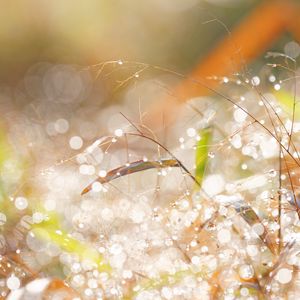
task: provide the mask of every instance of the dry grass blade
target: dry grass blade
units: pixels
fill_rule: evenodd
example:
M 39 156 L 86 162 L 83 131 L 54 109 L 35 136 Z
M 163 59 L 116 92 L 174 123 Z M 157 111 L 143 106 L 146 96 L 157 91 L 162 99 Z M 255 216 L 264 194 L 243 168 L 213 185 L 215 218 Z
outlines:
M 253 209 L 247 204 L 242 201 L 238 201 L 233 204 L 234 209 L 239 213 L 242 217 L 251 227 L 257 224 L 260 224 L 264 229 L 263 233 L 260 235 L 258 235 L 259 237 L 263 242 L 269 249 L 273 254 L 276 254 L 277 249 L 276 248 L 270 237 L 270 234 L 266 227 L 263 225 L 259 217 Z
M 159 168 L 180 167 L 180 165 L 177 160 L 171 159 L 164 159 L 166 160 L 154 161 L 147 161 L 141 160 L 127 164 L 112 170 L 108 172 L 106 176 L 104 177 L 99 177 L 86 187 L 81 193 L 81 195 L 83 195 L 87 193 L 91 190 L 93 185 L 95 182 L 99 182 L 102 184 L 107 183 L 113 180 L 123 176 L 150 169 L 157 168 Z
M 265 290 L 267 286 L 268 287 L 271 282 L 276 275 L 281 265 L 282 265 L 287 262 L 286 261 L 288 257 L 293 250 L 296 243 L 296 240 L 292 239 L 294 240 L 289 241 L 282 250 L 280 254 L 277 259 L 277 261 L 272 268 L 266 275 L 265 277 L 267 280 L 265 286 Z

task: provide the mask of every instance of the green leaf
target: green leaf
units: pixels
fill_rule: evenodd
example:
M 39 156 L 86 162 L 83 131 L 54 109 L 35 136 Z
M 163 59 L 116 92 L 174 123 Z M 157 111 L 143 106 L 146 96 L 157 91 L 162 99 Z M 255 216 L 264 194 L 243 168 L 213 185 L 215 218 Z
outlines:
M 11 159 L 12 153 L 5 134 L 3 129 L 0 123 L 0 210 L 4 211 L 4 203 L 3 203 L 6 196 L 5 193 L 4 179 L 5 177 L 5 164 L 7 160 Z
M 209 145 L 211 141 L 212 137 L 212 129 L 210 126 L 199 131 L 199 136 L 202 138 L 197 142 L 196 147 L 196 163 L 195 178 L 197 182 L 197 188 L 195 189 L 200 189 L 203 181 L 204 175 L 208 160 L 209 149 Z
M 77 253 L 81 260 L 87 260 L 96 265 L 100 271 L 111 272 L 111 266 L 105 262 L 103 256 L 95 249 L 91 246 L 74 238 L 67 232 L 61 229 L 63 227 L 52 224 L 52 220 L 47 221 L 42 223 L 34 226 L 32 231 L 38 238 L 47 242 L 52 242 L 58 246 L 64 251 L 71 253 Z M 56 223 L 56 221 L 53 222 Z

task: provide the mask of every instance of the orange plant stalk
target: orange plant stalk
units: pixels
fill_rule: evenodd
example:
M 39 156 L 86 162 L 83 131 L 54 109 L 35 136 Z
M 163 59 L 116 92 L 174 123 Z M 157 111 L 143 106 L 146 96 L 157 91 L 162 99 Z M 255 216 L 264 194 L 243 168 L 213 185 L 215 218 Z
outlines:
M 290 1 L 273 1 L 267 0 L 260 5 L 249 15 L 225 38 L 212 50 L 192 72 L 189 77 L 202 82 L 212 88 L 216 86 L 218 82 L 207 79 L 207 77 L 216 76 L 225 76 L 239 71 L 247 64 L 264 52 L 273 42 L 277 40 L 286 29 L 288 25 L 295 13 L 295 5 Z M 175 93 L 180 99 L 184 99 L 205 94 L 210 91 L 205 88 L 193 83 L 189 80 L 184 80 L 179 86 L 175 88 Z
M 215 48 L 199 63 L 186 79 L 173 89 L 172 94 L 175 97 L 169 97 L 161 102 L 159 106 L 155 105 L 152 110 L 150 110 L 148 119 L 151 124 L 160 124 L 161 112 L 166 112 L 164 115 L 164 122 L 167 123 L 171 122 L 177 114 L 180 104 L 188 99 L 209 94 L 211 90 L 217 88 L 219 81 L 208 78 L 214 76 L 220 77 L 229 75 L 238 72 L 245 66 L 267 50 L 285 31 L 291 29 L 291 23 L 295 24 L 296 15 L 300 10 L 293 1 L 285 0 L 274 1 L 266 0 L 255 8 L 253 12 L 246 16 L 229 35 L 219 42 Z M 293 25 L 292 30 L 299 32 Z

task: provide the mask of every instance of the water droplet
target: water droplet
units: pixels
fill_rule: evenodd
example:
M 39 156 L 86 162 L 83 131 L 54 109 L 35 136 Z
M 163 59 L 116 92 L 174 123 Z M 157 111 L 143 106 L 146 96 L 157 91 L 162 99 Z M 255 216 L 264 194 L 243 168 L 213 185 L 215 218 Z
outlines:
M 237 108 L 234 112 L 234 117 L 235 121 L 239 122 L 240 123 L 244 122 L 248 116 L 247 112 L 239 108 Z
M 97 280 L 92 278 L 88 280 L 88 287 L 91 289 L 96 289 L 98 286 Z
M 197 265 L 199 265 L 201 261 L 200 257 L 198 256 L 193 256 L 191 260 L 192 264 Z
M 244 170 L 246 170 L 248 168 L 247 163 L 246 165 L 245 163 L 241 165 L 241 169 Z
M 115 136 L 119 137 L 123 136 L 123 130 L 121 129 L 116 129 L 114 132 Z
M 63 119 L 58 119 L 55 123 L 54 125 L 55 129 L 57 132 L 62 134 L 67 132 L 69 128 L 69 124 L 67 120 Z
M 252 257 L 257 255 L 258 253 L 258 251 L 257 246 L 253 245 L 248 245 L 246 249 L 248 254 L 248 255 Z
M 131 279 L 133 276 L 133 272 L 130 270 L 124 270 L 122 273 L 122 277 L 125 279 Z
M 280 83 L 279 85 L 278 83 L 274 85 L 274 89 L 277 91 L 281 89 Z
M 239 270 L 239 274 L 241 278 L 245 279 L 249 279 L 253 277 L 254 273 L 253 267 L 250 265 L 243 265 L 241 266 L 240 266 Z
M 42 279 L 37 279 L 32 281 L 26 285 L 26 291 L 27 291 L 32 294 L 37 294 L 41 293 L 46 289 L 50 282 L 50 279 L 46 278 L 40 278 Z
M 217 236 L 218 240 L 221 244 L 225 244 L 231 241 L 231 232 L 227 229 L 221 229 L 220 231 L 219 229 Z
M 26 198 L 24 197 L 17 197 L 15 201 L 15 205 L 18 210 L 23 210 L 27 208 L 28 204 L 28 202 Z
M 276 177 L 277 174 L 276 170 L 272 169 L 268 172 L 269 177 L 273 177 L 272 178 Z
M 264 226 L 262 224 L 258 223 L 257 223 L 252 226 L 252 230 L 258 235 L 260 236 L 261 235 L 264 233 Z
M 1 213 L 0 214 L 0 226 L 4 225 L 6 223 L 7 219 L 5 214 Z
M 77 136 L 74 136 L 69 140 L 69 144 L 71 148 L 75 150 L 79 150 L 82 146 L 83 145 L 83 141 L 82 141 L 81 137 Z
M 187 130 L 187 134 L 189 137 L 193 137 L 196 136 L 197 133 L 195 129 L 193 128 L 188 128 Z
M 97 181 L 98 182 L 94 182 L 92 185 L 92 191 L 95 192 L 100 192 L 102 189 L 102 184 L 101 183 Z
M 105 170 L 100 170 L 98 174 L 99 176 L 99 177 L 103 178 L 106 177 L 107 173 Z
M 213 152 L 209 152 L 208 155 L 210 158 L 214 158 L 215 157 L 215 153 Z
M 11 275 L 11 276 L 7 278 L 6 283 L 6 284 L 8 288 L 8 289 L 12 290 L 16 290 L 20 288 L 21 283 L 19 278 L 14 275 Z
M 161 295 L 166 299 L 172 299 L 173 297 L 173 292 L 171 288 L 167 287 L 163 287 L 161 291 Z
M 104 208 L 101 212 L 101 216 L 103 220 L 108 221 L 113 221 L 114 217 L 114 213 L 112 209 L 108 208 Z
M 241 296 L 245 297 L 249 295 L 249 291 L 248 288 L 243 287 L 243 288 L 240 289 L 240 292 Z
M 44 215 L 43 214 L 39 212 L 34 212 L 32 216 L 33 222 L 37 224 L 37 223 L 41 223 L 44 219 Z
M 123 251 L 123 247 L 119 244 L 115 243 L 117 244 L 113 244 L 109 249 L 109 252 L 114 255 L 118 255 L 119 254 Z
M 76 275 L 73 277 L 71 282 L 74 287 L 80 287 L 84 285 L 85 281 L 85 279 L 83 275 L 79 274 L 77 275 Z
M 282 284 L 286 284 L 290 282 L 292 279 L 292 270 L 286 268 L 282 268 L 277 272 L 276 276 L 276 280 Z
M 258 86 L 260 83 L 260 78 L 258 76 L 254 76 L 251 80 L 251 84 L 254 86 Z
M 35 229 L 35 232 L 31 231 L 30 230 L 26 237 L 26 242 L 29 248 L 34 251 L 39 252 L 44 251 L 46 248 L 47 240 L 49 240 L 49 236 L 46 230 L 42 229 Z

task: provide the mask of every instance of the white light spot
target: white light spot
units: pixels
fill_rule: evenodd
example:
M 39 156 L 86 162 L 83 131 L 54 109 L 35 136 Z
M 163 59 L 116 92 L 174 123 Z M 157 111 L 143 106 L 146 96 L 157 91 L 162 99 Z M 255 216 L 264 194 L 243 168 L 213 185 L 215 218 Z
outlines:
M 264 226 L 262 224 L 258 223 L 257 223 L 252 226 L 252 230 L 258 235 L 262 235 L 264 232 Z
M 103 247 L 99 247 L 98 249 L 99 253 L 103 254 L 104 252 L 105 254 L 106 249 Z
M 98 284 L 96 279 L 92 278 L 88 280 L 88 286 L 90 289 L 94 289 L 98 287 Z
M 62 134 L 67 132 L 69 128 L 69 124 L 67 120 L 63 119 L 58 119 L 55 123 L 54 125 L 55 129 L 57 132 Z
M 24 288 L 20 288 L 22 289 L 15 290 L 10 292 L 6 299 L 9 300 L 21 300 L 25 298 L 23 298 L 24 294 Z
M 57 133 L 55 128 L 55 124 L 52 122 L 48 122 L 50 123 L 47 123 L 46 127 L 46 131 L 49 136 L 55 136 Z
M 239 270 L 239 274 L 241 278 L 245 279 L 249 279 L 253 277 L 254 273 L 253 267 L 250 265 L 243 265 L 241 266 L 240 266 Z
M 213 174 L 215 175 L 210 175 L 205 178 L 203 182 L 203 188 L 205 192 L 211 196 L 216 195 L 220 193 L 224 190 L 225 184 L 224 180 L 222 176 L 217 174 Z
M 26 198 L 24 197 L 17 197 L 15 201 L 15 205 L 18 210 L 23 210 L 27 208 L 28 204 L 28 202 Z
M 247 254 L 248 252 L 248 255 L 252 257 L 257 255 L 258 253 L 258 251 L 257 246 L 253 245 L 248 245 L 246 248 Z
M 13 290 L 18 290 L 16 289 L 20 288 L 21 283 L 18 277 L 17 277 L 13 275 L 7 278 L 9 279 L 6 280 L 6 284 L 8 288 L 8 289 Z
M 193 137 L 196 136 L 196 132 L 197 133 L 195 129 L 193 128 L 188 128 L 187 130 L 187 134 L 189 137 Z
M 82 138 L 78 136 L 74 136 L 69 140 L 69 144 L 71 148 L 75 150 L 79 150 L 82 147 L 83 143 Z
M 122 253 L 123 249 L 123 247 L 119 244 L 115 243 L 117 244 L 113 244 L 109 249 L 109 252 L 114 255 L 117 255 Z
M 103 178 L 106 177 L 107 173 L 105 170 L 100 170 L 98 174 L 99 176 L 99 177 Z
M 258 76 L 254 76 L 251 80 L 251 84 L 254 86 L 258 86 L 260 83 L 260 78 Z
M 197 265 L 199 265 L 201 261 L 199 256 L 193 256 L 191 260 L 192 264 Z
M 241 288 L 240 292 L 241 296 L 245 297 L 249 295 L 249 291 L 248 288 L 242 287 L 244 288 Z
M 84 294 L 88 297 L 89 297 L 93 296 L 93 292 L 90 288 L 86 288 L 88 289 L 85 289 Z
M 285 54 L 286 54 L 291 57 L 293 58 L 297 58 L 299 56 L 300 52 L 300 47 L 298 43 L 294 41 L 292 41 L 288 42 L 284 47 L 284 50 Z
M 0 226 L 5 224 L 7 220 L 6 215 L 2 213 L 0 213 Z
M 32 218 L 34 223 L 37 223 L 35 224 L 42 222 L 44 220 L 44 216 L 43 214 L 39 212 L 35 212 L 34 214 L 33 212 Z
M 239 122 L 240 123 L 244 122 L 246 119 L 248 115 L 247 112 L 239 108 L 235 110 L 234 113 L 234 117 L 235 121 Z
M 227 229 L 222 229 L 218 231 L 217 237 L 218 239 L 221 244 L 225 244 L 231 241 L 231 232 Z
M 123 135 L 123 130 L 121 129 L 116 129 L 114 132 L 115 136 L 120 137 Z
M 278 83 L 274 85 L 274 89 L 277 91 L 280 90 L 281 87 L 280 84 L 279 85 Z
M 161 291 L 161 295 L 166 299 L 172 299 L 173 297 L 173 292 L 171 288 L 167 287 L 163 287 Z
M 114 215 L 113 210 L 108 208 L 104 208 L 101 212 L 101 216 L 103 220 L 108 221 L 112 221 L 114 219 Z
M 246 170 L 248 168 L 247 164 L 242 164 L 241 166 L 242 170 Z
M 26 285 L 26 289 L 29 293 L 33 294 L 37 294 L 42 292 L 46 289 L 50 282 L 50 280 L 46 278 L 42 278 L 44 279 L 37 279 L 31 282 Z
M 92 185 L 92 191 L 95 192 L 100 192 L 102 189 L 102 184 L 101 183 L 97 181 L 98 182 L 94 182 Z
M 142 211 L 134 211 L 136 210 L 132 211 L 130 215 L 130 219 L 135 223 L 139 223 L 143 222 L 145 215 L 146 214 Z
M 133 275 L 132 271 L 130 270 L 124 270 L 122 274 L 122 277 L 125 279 L 131 279 Z
M 269 77 L 269 81 L 272 82 L 272 83 L 276 81 L 276 77 L 274 75 L 270 75 Z
M 46 200 L 44 204 L 44 206 L 47 211 L 51 211 L 55 210 L 56 206 L 56 202 L 53 200 Z
M 92 165 L 82 164 L 79 168 L 79 172 L 84 175 L 91 175 L 95 174 L 95 167 Z
M 276 280 L 282 284 L 286 284 L 290 282 L 292 279 L 292 270 L 286 268 L 282 268 L 277 272 L 276 276 Z
M 81 264 L 79 263 L 74 263 L 73 265 L 72 263 L 71 270 L 73 273 L 79 273 L 81 270 Z

